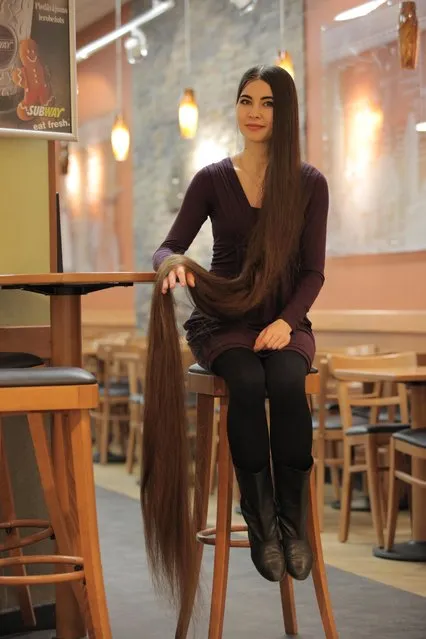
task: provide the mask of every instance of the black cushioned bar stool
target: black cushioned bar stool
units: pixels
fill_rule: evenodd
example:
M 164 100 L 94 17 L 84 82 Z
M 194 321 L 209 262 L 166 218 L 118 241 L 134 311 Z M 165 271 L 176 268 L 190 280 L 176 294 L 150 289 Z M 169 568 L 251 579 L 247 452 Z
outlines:
M 250 547 L 247 539 L 233 539 L 230 533 L 246 531 L 248 527 L 240 525 L 231 526 L 233 477 L 232 461 L 228 444 L 227 427 L 228 394 L 226 385 L 223 379 L 212 374 L 197 365 L 192 365 L 188 372 L 188 390 L 197 395 L 197 426 L 194 504 L 194 513 L 199 544 L 197 550 L 198 570 L 201 565 L 204 544 L 215 545 L 213 581 L 208 639 L 221 639 L 223 630 L 229 559 L 230 547 Z M 326 639 L 337 639 L 338 635 L 335 624 L 328 588 L 321 543 L 315 488 L 314 471 L 311 475 L 308 521 L 308 533 L 314 556 L 312 575 Z M 215 398 L 220 398 L 218 470 L 218 481 L 216 527 L 206 529 L 209 497 L 209 485 L 212 448 L 212 433 Z M 283 617 L 286 635 L 294 635 L 298 634 L 293 584 L 292 579 L 287 575 L 280 585 Z M 319 376 L 314 368 L 306 379 L 306 393 L 310 396 L 319 392 Z M 180 614 L 175 639 L 184 639 L 187 635 L 190 620 L 185 618 Z M 243 627 L 240 636 L 245 636 Z
M 92 459 L 92 451 L 89 410 L 98 405 L 98 387 L 94 376 L 79 368 L 0 369 L 0 415 L 26 414 L 50 522 L 38 522 L 35 527 L 43 529 L 31 537 L 22 539 L 10 536 L 2 550 L 9 552 L 54 534 L 58 551 L 57 555 L 10 556 L 0 560 L 0 568 L 42 564 L 52 565 L 56 569 L 55 573 L 28 576 L 24 574 L 0 575 L 0 585 L 21 587 L 36 584 L 48 584 L 69 583 L 73 589 L 81 614 L 85 621 L 90 639 L 112 639 L 103 580 L 99 544 Z M 55 477 L 50 448 L 44 424 L 43 413 L 56 413 L 61 415 L 64 428 L 66 458 L 62 461 L 69 477 L 69 498 L 76 516 L 65 519 L 55 485 Z M 34 522 L 17 520 L 2 523 L 1 527 L 10 531 L 25 526 L 34 526 Z M 0 438 L 0 459 L 7 459 Z
M 2 437 L 2 425 L 0 419 L 0 530 L 5 530 L 7 542 L 0 545 L 0 553 L 7 553 L 11 556 L 23 557 L 22 548 L 46 538 L 53 533 L 49 522 L 34 519 L 17 521 L 11 481 L 6 453 Z M 32 354 L 23 352 L 0 352 L 0 369 L 15 368 L 27 368 L 44 366 L 44 360 Z M 36 620 L 29 586 L 17 586 L 18 601 L 24 626 L 30 628 L 36 626 Z M 41 531 L 20 539 L 19 528 L 39 528 Z M 26 576 L 25 564 L 17 564 L 11 569 L 16 576 Z

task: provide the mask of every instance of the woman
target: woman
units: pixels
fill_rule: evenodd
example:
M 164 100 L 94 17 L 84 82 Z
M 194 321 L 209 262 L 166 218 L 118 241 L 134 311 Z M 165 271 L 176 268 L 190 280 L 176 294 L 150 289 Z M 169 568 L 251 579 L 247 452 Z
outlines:
M 241 493 L 241 509 L 248 526 L 252 560 L 260 574 L 270 581 L 280 581 L 287 570 L 295 579 L 306 579 L 311 569 L 312 555 L 306 536 L 306 517 L 311 466 L 312 423 L 305 393 L 305 379 L 314 357 L 315 343 L 307 313 L 323 285 L 328 204 L 328 190 L 326 180 L 319 171 L 300 161 L 298 106 L 294 82 L 287 72 L 275 66 L 252 68 L 244 74 L 238 89 L 236 111 L 238 126 L 244 138 L 244 151 L 207 167 L 198 172 L 188 189 L 180 211 L 166 239 L 153 256 L 164 299 L 177 284 L 186 285 L 196 307 L 185 327 L 189 344 L 199 363 L 225 379 L 229 390 L 228 433 L 230 448 Z M 208 216 L 212 224 L 214 240 L 212 264 L 210 274 L 183 256 Z M 152 470 L 150 466 L 143 471 L 142 499 L 147 488 Z M 151 330 L 158 331 L 160 311 L 152 309 Z M 265 393 L 270 401 L 270 436 L 268 430 L 265 409 Z M 145 461 L 152 464 L 153 451 L 146 453 Z M 146 509 L 145 525 L 150 518 Z

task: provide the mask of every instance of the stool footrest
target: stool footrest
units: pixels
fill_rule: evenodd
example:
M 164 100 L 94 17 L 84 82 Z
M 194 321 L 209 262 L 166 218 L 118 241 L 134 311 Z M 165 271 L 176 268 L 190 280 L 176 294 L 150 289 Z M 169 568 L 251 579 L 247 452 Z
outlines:
M 34 519 L 20 519 L 0 523 L 0 530 L 5 530 L 7 535 L 8 534 L 17 528 L 35 528 L 42 529 L 40 532 L 17 539 L 13 539 L 4 543 L 0 544 L 0 552 L 9 552 L 9 551 L 35 544 L 46 539 L 53 537 L 54 533 L 49 521 Z
M 6 567 L 41 564 L 44 565 L 63 565 L 74 566 L 74 570 L 57 573 L 38 575 L 22 575 L 18 576 L 0 575 L 0 585 L 11 586 L 16 586 L 42 584 L 55 584 L 83 580 L 85 576 L 82 557 L 55 555 L 41 555 L 37 556 L 22 556 L 0 559 L 0 570 Z
M 216 540 L 217 530 L 216 526 L 199 531 L 196 536 L 197 540 L 201 543 L 208 545 L 216 545 Z M 250 546 L 248 539 L 232 539 L 232 536 L 229 545 L 230 547 L 241 548 L 249 548 Z M 240 524 L 236 524 L 231 526 L 231 533 L 247 532 L 247 525 Z

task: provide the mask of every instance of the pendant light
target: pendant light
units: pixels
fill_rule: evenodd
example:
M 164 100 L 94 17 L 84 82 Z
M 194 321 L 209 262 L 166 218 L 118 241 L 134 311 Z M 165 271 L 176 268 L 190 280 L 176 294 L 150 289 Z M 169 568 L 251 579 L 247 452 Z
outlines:
M 126 160 L 129 154 L 130 140 L 130 133 L 127 125 L 124 119 L 123 112 L 123 90 L 122 67 L 122 42 L 120 37 L 116 41 L 116 118 L 111 133 L 111 143 L 114 156 L 117 162 L 122 162 Z M 115 9 L 115 15 L 116 29 L 119 29 L 121 25 L 121 0 L 116 0 Z
M 285 9 L 284 0 L 279 0 L 280 20 L 280 31 L 281 49 L 278 50 L 278 56 L 275 62 L 275 64 L 283 69 L 289 73 L 294 80 L 295 75 L 294 66 L 292 58 L 289 52 L 285 50 L 284 46 L 285 38 Z
M 426 133 L 426 112 L 424 106 L 426 102 L 426 81 L 424 73 L 425 70 L 424 65 L 424 56 L 420 56 L 419 69 L 419 86 L 420 96 L 420 118 L 416 125 L 416 131 L 419 133 Z
M 417 65 L 419 42 L 419 29 L 416 8 L 416 2 L 410 1 L 404 1 L 400 3 L 399 24 L 398 32 L 399 34 L 399 41 L 400 63 L 402 69 L 414 70 Z
M 195 91 L 191 88 L 185 88 L 184 92 L 179 105 L 179 124 L 181 137 L 185 139 L 193 139 L 196 134 L 198 126 L 198 107 L 195 96 Z M 190 79 L 191 71 L 190 34 L 190 0 L 185 0 L 184 9 L 185 50 L 186 56 L 186 75 Z

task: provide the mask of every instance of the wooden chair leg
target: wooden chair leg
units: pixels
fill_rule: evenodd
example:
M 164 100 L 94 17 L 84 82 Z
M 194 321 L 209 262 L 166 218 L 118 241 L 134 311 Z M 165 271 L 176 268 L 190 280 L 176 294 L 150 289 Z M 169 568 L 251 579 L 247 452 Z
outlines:
M 389 451 L 389 491 L 387 515 L 387 527 L 385 545 L 386 550 L 391 550 L 394 543 L 397 521 L 399 505 L 399 483 L 395 475 L 395 473 L 399 468 L 400 455 L 395 446 L 395 441 L 391 437 Z
M 11 481 L 2 432 L 2 424 L 0 418 L 0 484 L 1 488 L 0 495 L 0 514 L 4 522 L 12 521 L 17 519 L 16 514 Z M 29 628 L 33 628 L 37 625 L 29 586 L 17 586 L 16 588 L 22 620 L 24 625 Z M 26 567 L 23 565 L 15 565 L 11 569 L 13 575 L 26 577 Z M 13 528 L 7 537 L 10 542 L 16 544 L 20 541 L 19 529 Z M 23 553 L 22 548 L 13 548 L 8 553 L 10 557 L 23 557 Z
M 107 400 L 105 400 L 103 406 L 102 414 L 100 421 L 100 448 L 99 452 L 100 458 L 100 464 L 105 465 L 108 463 L 109 435 L 110 437 L 110 409 L 109 404 Z
M 317 600 L 326 639 L 338 639 L 338 635 L 331 603 L 331 598 L 329 593 L 321 540 L 317 508 L 317 502 L 315 492 L 315 480 L 311 473 L 310 488 L 310 494 L 308 516 L 308 530 L 309 540 L 313 551 L 314 561 L 313 560 L 312 574 Z
M 344 456 L 343 465 L 342 490 L 341 495 L 340 513 L 339 534 L 339 541 L 344 544 L 348 538 L 351 510 L 352 486 L 352 476 L 350 471 L 351 463 L 351 445 L 346 441 L 343 442 L 344 449 L 343 458 Z
M 298 635 L 298 629 L 293 580 L 288 574 L 284 578 L 280 583 L 280 589 L 282 609 L 285 631 L 286 635 L 293 636 Z
M 378 471 L 377 446 L 375 438 L 367 435 L 366 442 L 366 454 L 367 472 L 368 488 L 373 524 L 376 534 L 377 543 L 379 547 L 384 547 L 384 540 L 382 516 L 380 501 L 380 492 Z
M 339 468 L 333 465 L 330 468 L 331 481 L 334 492 L 334 500 L 340 500 L 341 496 L 341 490 L 339 478 Z M 335 459 L 338 457 L 338 442 L 329 441 L 331 452 L 331 457 Z
M 214 415 L 214 397 L 206 395 L 197 394 L 197 422 L 195 464 L 194 512 L 194 521 L 196 530 L 199 531 L 206 528 L 207 524 L 210 486 L 210 472 L 213 440 L 212 435 Z M 188 632 L 190 622 L 190 618 L 186 618 L 181 611 L 179 615 L 177 627 L 175 635 L 175 639 L 186 639 Z M 198 543 L 197 548 L 197 560 L 196 569 L 200 574 L 204 547 L 204 543 Z M 193 597 L 193 603 L 195 600 L 196 592 L 194 590 Z
M 136 442 L 136 427 L 130 425 L 129 430 L 127 446 L 126 457 L 126 469 L 129 475 L 133 473 L 134 464 L 135 460 Z
M 218 482 L 216 532 L 216 538 L 212 596 L 208 639 L 221 639 L 223 630 L 229 562 L 231 518 L 232 514 L 232 479 L 233 467 L 227 437 L 227 426 L 228 398 L 223 397 L 221 401 L 219 427 Z
M 319 519 L 320 530 L 324 530 L 324 513 L 325 491 L 325 445 L 326 443 L 324 438 L 320 437 L 316 442 L 316 459 L 315 474 Z
M 75 478 L 75 494 L 80 533 L 81 547 L 84 563 L 87 596 L 90 614 L 93 625 L 93 639 L 112 639 L 104 584 L 99 542 L 94 478 L 92 458 L 89 414 L 85 411 L 72 411 L 69 417 L 71 436 L 71 448 Z

